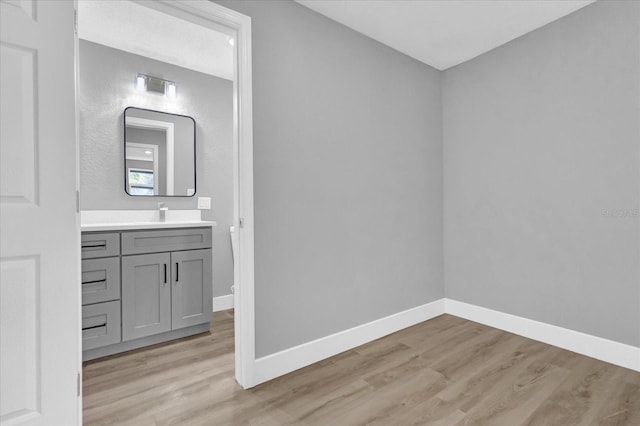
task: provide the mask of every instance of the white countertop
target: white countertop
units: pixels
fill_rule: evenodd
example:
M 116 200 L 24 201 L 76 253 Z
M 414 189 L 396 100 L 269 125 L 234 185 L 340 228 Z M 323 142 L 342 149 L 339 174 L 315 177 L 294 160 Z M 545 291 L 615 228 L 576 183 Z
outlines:
M 135 222 L 109 223 L 81 224 L 81 232 L 98 231 L 123 230 L 161 229 L 166 228 L 178 228 L 201 227 L 206 227 L 215 226 L 217 222 L 209 221 L 167 221 L 163 222 Z
M 158 229 L 200 227 L 211 227 L 217 224 L 213 221 L 207 221 L 201 220 L 201 210 L 170 210 L 166 211 L 166 220 L 162 222 L 159 219 L 159 211 L 155 210 L 102 210 L 100 211 L 81 211 L 81 231 L 85 232 L 94 231 L 129 230 Z

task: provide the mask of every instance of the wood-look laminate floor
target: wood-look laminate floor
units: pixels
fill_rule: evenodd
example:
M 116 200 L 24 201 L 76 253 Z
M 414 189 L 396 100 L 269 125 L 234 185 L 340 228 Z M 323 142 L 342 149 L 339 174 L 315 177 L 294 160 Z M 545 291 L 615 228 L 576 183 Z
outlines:
M 84 424 L 151 425 L 409 425 L 417 424 L 450 426 L 473 425 L 515 426 L 520 425 L 640 425 L 640 373 L 618 367 L 551 346 L 452 316 L 444 315 L 351 350 L 249 390 L 243 390 L 235 383 L 233 371 L 233 312 L 215 313 L 210 333 L 86 363 L 84 367 Z

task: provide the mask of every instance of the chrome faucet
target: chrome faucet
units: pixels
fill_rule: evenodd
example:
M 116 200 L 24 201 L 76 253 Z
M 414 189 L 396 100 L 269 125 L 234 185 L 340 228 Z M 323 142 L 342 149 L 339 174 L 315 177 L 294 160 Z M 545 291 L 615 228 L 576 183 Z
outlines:
M 160 202 L 159 204 L 158 202 L 159 216 L 159 221 L 161 222 L 165 222 L 166 220 L 166 213 L 169 209 L 165 204 L 164 202 Z

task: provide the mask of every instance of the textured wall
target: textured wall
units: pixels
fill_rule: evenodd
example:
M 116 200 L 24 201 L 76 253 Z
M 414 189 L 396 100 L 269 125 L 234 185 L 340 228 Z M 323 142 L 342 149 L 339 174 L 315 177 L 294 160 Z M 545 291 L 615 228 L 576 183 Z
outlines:
M 445 72 L 443 82 L 444 158 L 445 290 L 451 298 L 640 347 L 640 186 L 639 163 L 640 133 L 640 3 L 632 1 L 600 1 L 466 63 Z
M 256 353 L 260 357 L 442 298 L 442 166 L 440 83 L 439 72 L 291 1 L 237 1 L 219 3 L 252 17 L 254 140 Z
M 233 189 L 232 185 L 233 123 L 232 82 L 208 75 L 89 42 L 80 40 L 80 81 L 79 94 L 80 116 L 80 165 L 81 209 L 88 210 L 156 209 L 159 201 L 165 202 L 170 209 L 197 209 L 197 196 L 212 197 L 212 210 L 203 210 L 203 219 L 216 221 L 218 225 L 213 230 L 214 257 L 213 262 L 214 275 L 213 296 L 229 294 L 233 279 L 233 268 L 228 228 L 232 222 Z M 130 197 L 124 191 L 124 173 L 123 110 L 129 106 L 133 106 L 192 116 L 196 120 L 197 156 L 197 194 L 194 198 Z M 176 81 L 179 94 L 174 101 L 155 94 L 135 92 L 133 88 L 134 77 L 138 72 Z

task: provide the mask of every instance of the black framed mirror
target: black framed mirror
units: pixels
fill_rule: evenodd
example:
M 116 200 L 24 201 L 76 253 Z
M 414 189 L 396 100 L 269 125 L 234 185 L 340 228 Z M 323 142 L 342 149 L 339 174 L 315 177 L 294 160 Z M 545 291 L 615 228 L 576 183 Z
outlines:
M 184 197 L 193 197 L 196 192 L 196 124 L 193 117 L 134 107 L 127 107 L 124 111 L 124 141 L 125 191 L 129 196 Z

